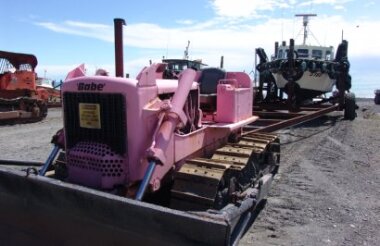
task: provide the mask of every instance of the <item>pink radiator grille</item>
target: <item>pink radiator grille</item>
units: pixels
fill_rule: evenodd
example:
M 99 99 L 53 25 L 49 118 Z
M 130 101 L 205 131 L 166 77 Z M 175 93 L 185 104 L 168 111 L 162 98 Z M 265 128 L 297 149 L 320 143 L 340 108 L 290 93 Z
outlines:
M 127 178 L 124 158 L 111 150 L 110 147 L 105 144 L 90 142 L 80 142 L 68 151 L 67 158 L 67 163 L 69 175 L 69 181 L 72 182 L 77 183 L 96 188 L 109 189 L 113 188 L 114 186 L 123 184 Z

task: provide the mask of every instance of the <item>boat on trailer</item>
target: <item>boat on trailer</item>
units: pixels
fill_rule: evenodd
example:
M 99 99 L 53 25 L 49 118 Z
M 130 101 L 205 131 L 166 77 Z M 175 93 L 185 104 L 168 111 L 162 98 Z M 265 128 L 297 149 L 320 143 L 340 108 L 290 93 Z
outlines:
M 349 62 L 347 57 L 348 41 L 342 40 L 335 55 L 333 46 L 327 46 L 311 45 L 307 44 L 307 40 L 309 31 L 308 25 L 310 17 L 316 16 L 316 14 L 299 14 L 295 17 L 303 17 L 303 43 L 299 45 L 295 45 L 292 39 L 288 46 L 284 40 L 280 45 L 276 41 L 274 55 L 270 61 L 262 48 L 255 49 L 260 61 L 256 68 L 260 73 L 260 77 L 261 83 L 266 83 L 268 89 L 267 98 L 277 97 L 272 94 L 277 92 L 278 89 L 281 93 L 285 92 L 288 96 L 296 97 L 297 104 L 302 104 L 302 102 L 311 100 L 322 95 L 333 91 L 334 86 L 338 87 L 337 79 L 344 80 L 344 90 L 350 91 L 351 85 L 351 77 L 349 74 Z M 260 99 L 265 97 L 259 94 Z

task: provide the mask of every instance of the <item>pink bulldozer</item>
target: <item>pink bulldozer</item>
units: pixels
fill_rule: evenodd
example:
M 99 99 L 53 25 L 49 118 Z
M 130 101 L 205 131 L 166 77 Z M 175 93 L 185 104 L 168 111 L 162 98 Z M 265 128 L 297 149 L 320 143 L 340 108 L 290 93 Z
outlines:
M 136 195 L 140 201 L 148 186 L 151 193 L 159 190 L 168 174 L 175 175 L 189 158 L 212 156 L 215 149 L 225 144 L 230 135 L 238 136 L 244 126 L 256 120 L 258 116 L 252 116 L 252 89 L 250 77 L 242 72 L 227 72 L 217 69 L 211 69 L 197 72 L 191 69 L 184 70 L 178 80 L 162 79 L 166 64 L 159 63 L 143 69 L 135 79 L 98 76 L 85 76 L 82 66 L 73 71 L 62 86 L 62 93 L 64 97 L 64 114 L 67 181 L 94 188 L 110 190 L 124 186 L 128 194 L 134 194 L 134 187 L 141 187 Z M 202 94 L 202 86 L 197 81 L 207 84 L 207 90 L 214 86 L 212 93 Z M 223 79 L 219 79 L 215 74 L 223 73 Z
M 116 77 L 106 76 L 86 76 L 82 65 L 70 72 L 61 87 L 64 128 L 53 137 L 54 149 L 37 177 L 18 178 L 17 174 L 12 174 L 12 179 L 20 185 L 38 191 L 39 197 L 25 195 L 35 207 L 34 211 L 39 211 L 40 220 L 59 226 L 59 229 L 49 230 L 49 238 L 65 240 L 67 235 L 80 230 L 82 240 L 76 237 L 74 243 L 133 244 L 143 243 L 154 244 L 180 243 L 184 245 L 202 244 L 227 245 L 236 243 L 247 228 L 254 210 L 265 198 L 279 166 L 280 154 L 279 138 L 275 135 L 264 133 L 251 133 L 244 128 L 259 118 L 252 115 L 253 101 L 253 86 L 250 77 L 245 72 L 227 72 L 218 68 L 210 68 L 199 70 L 186 69 L 179 74 L 178 79 L 165 79 L 166 63 L 159 63 L 143 68 L 136 78 L 125 78 L 123 70 L 122 33 L 123 20 L 115 18 Z M 34 227 L 24 214 L 24 231 L 32 231 L 27 235 L 35 235 L 30 239 L 43 238 L 45 234 Z

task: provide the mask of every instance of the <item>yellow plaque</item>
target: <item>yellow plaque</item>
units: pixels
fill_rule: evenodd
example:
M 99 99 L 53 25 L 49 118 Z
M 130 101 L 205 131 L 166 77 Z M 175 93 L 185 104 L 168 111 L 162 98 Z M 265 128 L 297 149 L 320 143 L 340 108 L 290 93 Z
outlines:
M 79 103 L 79 109 L 80 123 L 80 127 L 84 128 L 97 129 L 101 129 L 100 109 L 100 105 L 99 104 L 89 103 Z

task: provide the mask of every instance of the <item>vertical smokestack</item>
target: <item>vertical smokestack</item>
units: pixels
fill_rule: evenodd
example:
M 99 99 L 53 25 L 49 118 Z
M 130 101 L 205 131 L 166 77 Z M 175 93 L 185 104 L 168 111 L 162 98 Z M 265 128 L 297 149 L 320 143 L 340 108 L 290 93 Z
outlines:
M 278 55 L 279 43 L 277 42 L 275 42 L 274 55 L 277 59 Z
M 114 19 L 114 23 L 115 47 L 115 73 L 116 77 L 122 77 L 124 76 L 123 65 L 123 25 L 127 25 L 124 19 L 116 18 Z
M 224 66 L 224 56 L 221 56 L 220 63 L 220 68 L 223 68 Z
M 294 39 L 290 39 L 289 46 L 289 55 L 288 55 L 292 60 L 294 57 Z
M 293 70 L 295 65 L 294 62 L 294 39 L 290 39 L 289 46 L 288 61 L 289 59 L 289 70 L 293 75 Z

